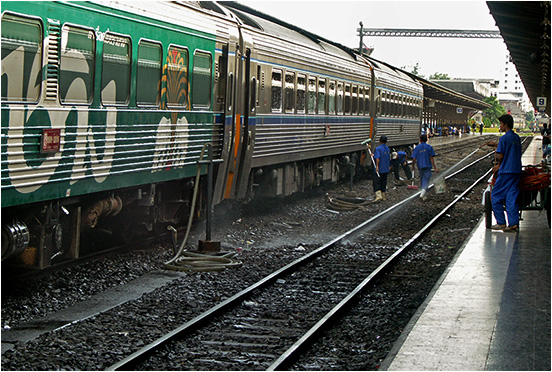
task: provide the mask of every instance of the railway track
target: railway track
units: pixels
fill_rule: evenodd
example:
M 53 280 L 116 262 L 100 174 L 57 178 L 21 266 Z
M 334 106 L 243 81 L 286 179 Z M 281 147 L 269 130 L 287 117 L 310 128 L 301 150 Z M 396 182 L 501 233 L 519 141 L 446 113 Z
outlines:
M 447 255 L 470 234 L 469 220 L 479 220 L 483 211 L 477 212 L 478 198 L 487 184 L 480 183 L 476 190 L 460 198 L 461 191 L 475 181 L 470 170 L 447 178 L 447 189 L 444 194 L 430 195 L 428 202 L 423 203 L 404 189 L 391 190 L 392 200 L 376 204 L 364 211 L 345 212 L 342 216 L 320 211 L 320 215 L 339 223 L 334 226 L 324 225 L 326 230 L 362 217 L 367 218 L 396 202 L 394 196 L 411 195 L 410 200 L 395 208 L 389 224 L 383 216 L 362 228 L 314 260 L 319 261 L 354 262 L 364 257 L 372 267 L 388 257 L 414 236 L 418 230 L 452 200 L 459 199 L 455 207 L 436 222 L 436 226 L 421 236 L 414 249 L 405 249 L 406 257 L 398 260 L 391 272 L 378 275 L 377 285 L 359 293 L 359 306 L 337 313 L 350 317 L 348 321 L 337 319 L 333 322 L 337 327 L 316 332 L 315 337 L 322 336 L 314 347 L 299 348 L 298 363 L 291 369 L 340 370 L 372 370 L 385 355 L 423 297 L 418 297 L 425 287 L 429 290 L 447 264 Z M 179 324 L 191 322 L 211 306 L 217 307 L 225 299 L 279 267 L 270 263 L 275 258 L 285 266 L 294 257 L 299 257 L 302 241 L 307 251 L 320 249 L 320 245 L 310 245 L 307 240 L 295 235 L 300 231 L 309 231 L 306 224 L 283 227 L 265 223 L 266 214 L 259 218 L 256 214 L 254 229 L 245 225 L 248 235 L 261 242 L 262 227 L 285 229 L 286 239 L 297 243 L 281 247 L 277 242 L 261 243 L 258 255 L 268 254 L 266 268 L 247 259 L 244 268 L 214 275 L 194 275 L 141 298 L 59 330 L 45 334 L 35 341 L 17 345 L 14 350 L 3 355 L 3 370 L 72 369 L 103 370 L 111 368 L 144 345 L 155 343 L 162 334 L 172 332 Z M 314 318 L 301 322 L 295 314 L 307 314 L 320 305 L 309 305 L 306 310 L 290 310 L 289 315 L 284 315 L 283 310 L 288 308 L 287 300 L 275 305 L 276 311 L 258 298 L 250 297 L 237 302 L 235 318 L 245 323 L 231 332 L 234 323 L 231 317 L 224 332 L 207 319 L 188 330 L 211 331 L 204 337 L 205 343 L 182 336 L 187 353 L 180 353 L 171 346 L 162 346 L 158 352 L 170 353 L 137 365 L 135 369 L 233 369 L 223 366 L 238 353 L 238 344 L 249 344 L 247 351 L 233 362 L 240 369 L 266 369 L 304 333 L 317 322 Z M 271 356 L 267 360 L 259 359 L 252 350 L 253 344 L 276 344 L 274 336 L 254 335 L 242 340 L 236 334 L 249 334 L 239 327 L 262 329 L 263 324 L 246 323 L 261 315 L 280 314 L 280 318 L 265 317 L 266 327 L 273 318 L 272 328 L 285 328 L 284 316 L 307 326 L 300 329 L 294 339 L 279 333 L 278 343 L 284 342 L 277 353 L 266 347 L 262 352 Z M 342 282 L 351 275 L 339 274 L 327 269 L 323 273 L 325 280 L 320 293 L 334 292 L 326 295 L 333 305 L 344 299 L 356 283 L 347 283 L 349 289 L 332 290 L 325 284 Z M 469 168 L 482 175 L 489 170 L 491 154 Z M 286 207 L 284 220 L 277 219 L 271 221 L 292 223 L 296 212 Z M 480 152 L 466 146 L 466 153 L 471 152 L 471 156 L 464 156 L 463 164 L 470 163 Z M 272 283 L 281 289 L 292 282 L 286 278 L 274 278 Z M 308 284 L 307 275 L 294 293 L 298 294 L 303 287 L 309 288 L 321 283 Z M 224 343 L 233 345 L 231 354 L 215 346 Z M 231 339 L 224 341 L 211 336 L 222 333 L 231 335 Z M 363 330 L 353 342 L 344 341 L 359 330 Z M 397 221 L 409 221 L 400 229 L 395 228 Z M 270 289 L 257 288 L 255 295 L 262 292 L 268 294 Z M 314 206 L 308 210 L 313 218 L 317 212 Z M 301 265 L 303 269 L 313 265 L 305 261 Z M 323 209 L 323 199 L 314 203 Z M 257 250 L 249 248 L 245 257 Z M 451 169 L 455 166 L 438 166 L 442 169 Z M 191 347 L 197 342 L 195 355 Z M 282 262 L 276 257 L 288 257 Z M 447 163 L 445 158 L 441 158 L 442 165 Z M 225 282 L 234 277 L 236 282 Z M 420 273 L 415 266 L 423 267 Z M 357 284 L 364 280 L 357 277 Z M 269 299 L 277 295 L 267 295 Z
M 149 245 L 154 243 L 159 240 L 168 240 L 170 235 L 168 232 L 164 231 L 156 236 L 151 236 L 143 237 L 138 240 L 104 249 L 102 249 L 83 255 L 76 259 L 71 259 L 63 260 L 58 262 L 54 260 L 50 266 L 43 269 L 39 269 L 23 267 L 18 265 L 12 266 L 7 265 L 3 268 L 2 279 L 8 281 L 18 281 L 26 279 L 37 279 L 67 268 L 77 266 L 83 263 L 113 254 L 117 254 Z M 442 161 L 442 155 L 447 155 L 448 160 L 454 153 L 453 160 L 457 161 L 466 155 L 465 153 L 474 146 L 465 141 L 459 144 L 453 143 L 446 146 L 441 146 L 441 148 L 435 147 L 438 152 L 439 161 Z M 491 135 L 484 138 L 474 138 L 467 141 L 475 143 L 480 146 L 491 139 Z M 179 229 L 183 230 L 184 226 Z
M 445 177 L 449 188 L 455 190 L 439 201 L 442 207 L 429 218 L 420 218 L 416 227 L 409 235 L 398 240 L 395 247 L 381 247 L 371 239 L 370 229 L 399 211 L 410 215 L 420 208 L 417 193 L 380 213 L 310 253 L 272 273 L 261 280 L 201 314 L 108 368 L 112 370 L 149 369 L 195 369 L 206 370 L 261 369 L 276 370 L 289 367 L 328 327 L 336 322 L 381 274 L 387 272 L 398 259 L 421 240 L 426 232 L 440 220 L 446 217 L 455 204 L 467 195 L 477 185 L 487 180 L 490 171 L 484 163 L 478 179 L 474 181 L 458 177 L 466 168 L 479 165 L 492 154 L 488 154 Z M 342 280 L 333 282 L 325 280 L 328 270 Z M 351 249 L 350 241 L 356 241 L 355 245 L 365 249 Z

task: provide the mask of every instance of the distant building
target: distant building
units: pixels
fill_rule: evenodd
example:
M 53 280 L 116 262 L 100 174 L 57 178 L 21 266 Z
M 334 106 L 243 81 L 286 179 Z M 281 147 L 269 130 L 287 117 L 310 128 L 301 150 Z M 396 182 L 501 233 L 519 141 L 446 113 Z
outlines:
M 512 61 L 510 56 L 508 54 L 505 59 L 505 65 L 498 87 L 496 96 L 499 101 L 507 110 L 516 111 L 526 112 L 532 110 L 532 106 L 530 103 L 521 79 L 518 73 L 515 65 Z

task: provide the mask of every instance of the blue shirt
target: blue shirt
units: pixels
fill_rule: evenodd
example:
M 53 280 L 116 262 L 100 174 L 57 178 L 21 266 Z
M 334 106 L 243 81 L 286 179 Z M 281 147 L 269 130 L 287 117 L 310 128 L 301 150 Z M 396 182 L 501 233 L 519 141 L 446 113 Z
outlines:
M 383 144 L 381 144 L 375 149 L 374 154 L 374 159 L 380 159 L 379 162 L 379 173 L 389 173 L 390 167 L 390 151 L 387 145 Z
M 414 149 L 412 153 L 412 158 L 416 158 L 418 169 L 422 169 L 427 168 L 432 169 L 431 157 L 435 156 L 435 152 L 431 145 L 430 145 L 425 142 L 420 142 Z
M 521 142 L 520 137 L 512 130 L 510 130 L 500 137 L 496 152 L 502 154 L 503 158 L 499 170 L 498 174 L 518 174 L 522 172 L 521 151 Z
M 401 165 L 404 163 L 407 156 L 406 152 L 402 151 L 398 151 L 397 153 L 398 157 L 395 159 L 391 159 L 391 163 L 390 161 L 391 166 L 400 165 Z
M 406 152 L 402 151 L 399 151 L 397 152 L 398 156 L 399 164 L 403 164 L 405 160 L 407 155 Z

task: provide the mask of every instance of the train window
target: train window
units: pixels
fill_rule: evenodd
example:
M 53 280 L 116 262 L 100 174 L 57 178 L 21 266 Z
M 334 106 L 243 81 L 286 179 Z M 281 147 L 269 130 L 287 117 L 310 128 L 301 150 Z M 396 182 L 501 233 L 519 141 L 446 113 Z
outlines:
M 339 82 L 337 88 L 337 94 L 336 107 L 338 115 L 343 113 L 343 98 L 344 94 L 343 89 L 343 83 Z
M 319 79 L 318 84 L 318 100 L 317 113 L 320 114 L 325 114 L 325 110 L 326 92 L 326 81 L 323 79 Z
M 345 90 L 344 109 L 344 113 L 346 114 L 350 114 L 351 112 L 351 85 L 349 84 L 345 84 Z
M 366 87 L 365 90 L 365 103 L 364 101 L 365 113 L 366 115 L 370 115 L 370 88 Z
M 364 107 L 364 89 L 363 87 L 359 87 L 359 106 L 358 104 L 359 111 L 359 115 L 363 115 Z
M 233 73 L 229 73 L 228 78 L 228 96 L 226 100 L 227 106 L 227 110 L 230 114 L 231 113 L 233 108 L 234 90 L 234 77 Z
M 95 47 L 96 43 L 94 30 L 90 29 L 79 28 L 71 26 L 65 25 L 62 30 L 62 37 L 60 63 L 60 70 L 59 85 L 60 99 L 63 104 L 89 104 L 92 100 L 93 96 L 95 56 Z
M 396 116 L 401 116 L 402 114 L 402 97 L 400 94 L 395 96 L 396 98 L 396 113 L 395 111 Z
M 228 45 L 223 45 L 219 53 L 218 50 L 215 61 L 215 68 L 213 88 L 215 93 L 215 96 L 213 104 L 214 106 L 213 110 L 219 112 L 225 110 L 224 106 L 226 102 L 225 98 L 228 81 Z
M 295 81 L 295 72 L 286 72 L 285 76 L 284 97 L 285 113 L 294 113 L 294 108 L 295 102 L 294 104 Z
M 128 103 L 130 90 L 130 56 L 131 51 L 129 38 L 112 34 L 106 33 L 103 41 L 101 98 L 104 105 L 124 105 Z
M 271 108 L 272 112 L 281 112 L 282 106 L 282 70 L 272 70 L 271 101 Z
M 161 49 L 161 45 L 147 41 L 141 40 L 138 46 L 137 80 L 136 84 L 137 88 L 136 94 L 138 106 L 158 106 L 159 102 L 159 96 L 162 70 L 161 65 L 162 54 Z
M 314 77 L 309 77 L 308 80 L 308 105 L 307 110 L 309 114 L 315 114 L 316 112 L 316 78 Z
M 190 107 L 189 86 L 188 77 L 188 67 L 189 59 L 188 50 L 186 49 L 174 46 L 170 46 L 168 50 L 167 61 L 167 90 L 167 102 L 168 106 L 178 107 L 186 109 Z
M 296 108 L 298 113 L 304 113 L 305 111 L 306 89 L 306 77 L 303 75 L 298 75 L 297 80 L 297 89 Z
M 250 90 L 251 94 L 250 95 L 250 104 L 249 108 L 251 113 L 254 113 L 255 111 L 256 104 L 257 100 L 256 96 L 257 92 L 257 87 L 258 83 L 256 77 L 252 77 L 251 80 L 250 85 L 251 83 Z
M 261 92 L 260 93 L 261 86 L 260 82 L 263 81 L 262 74 L 261 66 L 259 64 L 257 67 L 257 75 L 256 94 L 256 106 L 259 107 L 260 107 L 260 99 L 259 99 Z
M 353 86 L 352 89 L 352 114 L 358 114 L 358 88 L 357 86 Z
M 330 81 L 329 83 L 328 96 L 328 114 L 335 114 L 336 110 L 336 85 L 335 81 Z
M 11 101 L 33 103 L 37 103 L 40 93 L 42 68 L 42 23 L 38 20 L 26 18 L 6 13 L 2 16 L 1 25 L 1 47 L 2 69 L 2 80 L 1 97 L 3 101 Z
M 210 108 L 211 103 L 212 81 L 212 58 L 210 53 L 200 51 L 196 51 L 194 55 L 192 74 L 193 74 L 192 81 L 192 104 L 193 108 Z

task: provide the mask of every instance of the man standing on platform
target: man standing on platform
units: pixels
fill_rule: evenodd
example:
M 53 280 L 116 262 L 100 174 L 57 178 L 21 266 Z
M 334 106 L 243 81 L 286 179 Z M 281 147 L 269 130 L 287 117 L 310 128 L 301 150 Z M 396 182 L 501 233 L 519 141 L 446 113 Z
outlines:
M 500 131 L 506 133 L 499 140 L 496 151 L 497 155 L 497 163 L 493 167 L 493 172 L 497 174 L 497 177 L 491 193 L 491 202 L 493 211 L 497 224 L 491 227 L 494 230 L 500 230 L 510 232 L 515 232 L 518 230 L 519 218 L 519 208 L 517 198 L 518 200 L 520 180 L 522 169 L 522 164 L 521 160 L 522 150 L 520 138 L 513 130 L 514 121 L 511 115 L 505 114 L 499 118 L 500 124 Z M 504 213 L 504 205 L 506 210 L 508 221 L 508 227 L 506 221 Z
M 435 170 L 435 172 L 439 172 L 435 164 L 434 159 L 435 153 L 433 147 L 427 143 L 427 135 L 423 134 L 420 137 L 420 142 L 414 149 L 412 153 L 412 169 L 414 172 L 415 168 L 416 162 L 418 162 L 418 168 L 421 182 L 421 186 L 422 190 L 420 194 L 420 198 L 425 201 L 427 198 L 426 194 L 428 189 L 431 176 L 432 165 Z

